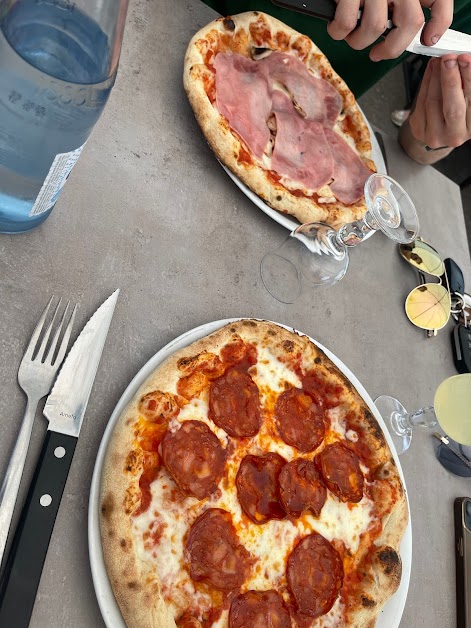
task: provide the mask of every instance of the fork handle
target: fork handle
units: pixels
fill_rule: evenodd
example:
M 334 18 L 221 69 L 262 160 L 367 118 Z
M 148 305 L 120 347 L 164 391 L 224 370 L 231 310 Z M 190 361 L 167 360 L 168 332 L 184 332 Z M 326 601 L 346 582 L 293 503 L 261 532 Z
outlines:
M 17 498 L 30 440 L 39 398 L 28 398 L 26 409 L 17 438 L 7 468 L 0 490 L 0 565 L 1 565 L 6 545 L 12 518 Z
M 5 568 L 0 584 L 0 626 L 15 626 L 15 628 L 28 628 L 51 536 L 77 441 L 75 437 L 48 430 L 34 475 L 6 563 Z

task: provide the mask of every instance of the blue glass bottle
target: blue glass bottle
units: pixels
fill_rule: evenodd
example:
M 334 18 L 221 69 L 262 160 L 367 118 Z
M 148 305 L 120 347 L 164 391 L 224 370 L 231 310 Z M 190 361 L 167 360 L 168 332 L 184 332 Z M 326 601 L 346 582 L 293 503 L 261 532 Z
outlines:
M 51 212 L 59 194 L 94 125 L 103 111 L 115 79 L 121 45 L 128 0 L 0 0 L 0 233 L 18 233 L 32 229 L 44 221 Z

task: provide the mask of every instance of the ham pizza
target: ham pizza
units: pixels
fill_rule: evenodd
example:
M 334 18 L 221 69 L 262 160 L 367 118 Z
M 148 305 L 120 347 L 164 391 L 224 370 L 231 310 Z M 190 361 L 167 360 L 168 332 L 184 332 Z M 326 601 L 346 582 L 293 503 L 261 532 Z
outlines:
M 229 17 L 217 19 L 196 33 L 189 44 L 184 63 L 184 85 L 198 122 L 206 138 L 219 160 L 271 207 L 294 216 L 302 223 L 321 221 L 336 227 L 360 218 L 365 214 L 364 185 L 367 179 L 376 169 L 371 157 L 371 146 L 369 130 L 352 94 L 343 80 L 335 73 L 327 59 L 312 41 L 271 16 L 258 12 L 248 12 Z
M 141 387 L 116 424 L 106 454 L 101 486 L 101 535 L 108 575 L 119 607 L 129 628 L 314 628 L 373 627 L 384 604 L 396 590 L 401 580 L 400 542 L 408 522 L 407 500 L 398 470 L 379 425 L 351 383 L 307 337 L 268 322 L 244 319 L 227 325 L 166 358 Z

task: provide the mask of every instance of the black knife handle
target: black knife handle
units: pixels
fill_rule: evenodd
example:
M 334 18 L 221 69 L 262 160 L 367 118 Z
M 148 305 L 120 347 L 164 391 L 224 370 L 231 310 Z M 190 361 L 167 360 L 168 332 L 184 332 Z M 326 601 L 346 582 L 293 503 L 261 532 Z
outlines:
M 29 624 L 53 528 L 75 449 L 77 438 L 48 430 L 26 500 L 5 565 L 0 584 L 0 626 L 6 628 L 27 628 Z

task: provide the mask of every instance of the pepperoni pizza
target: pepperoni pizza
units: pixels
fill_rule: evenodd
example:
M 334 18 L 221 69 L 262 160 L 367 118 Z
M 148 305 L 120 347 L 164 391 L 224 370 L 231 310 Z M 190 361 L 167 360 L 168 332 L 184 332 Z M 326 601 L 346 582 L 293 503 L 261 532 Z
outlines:
M 362 217 L 366 210 L 363 190 L 365 181 L 376 169 L 372 161 L 369 130 L 352 94 L 343 80 L 335 73 L 327 59 L 312 41 L 271 16 L 258 12 L 248 12 L 226 18 L 219 18 L 196 33 L 189 44 L 184 63 L 184 85 L 197 119 L 207 140 L 219 159 L 271 207 L 294 216 L 302 222 L 323 221 L 336 227 Z
M 243 320 L 230 324 L 168 357 L 145 382 L 117 423 L 107 451 L 101 486 L 101 531 L 105 559 L 111 583 L 125 621 L 130 628 L 223 628 L 314 628 L 373 627 L 384 602 L 397 590 L 401 577 L 401 562 L 398 549 L 408 520 L 407 502 L 399 474 L 379 425 L 350 382 L 308 338 L 268 322 Z

